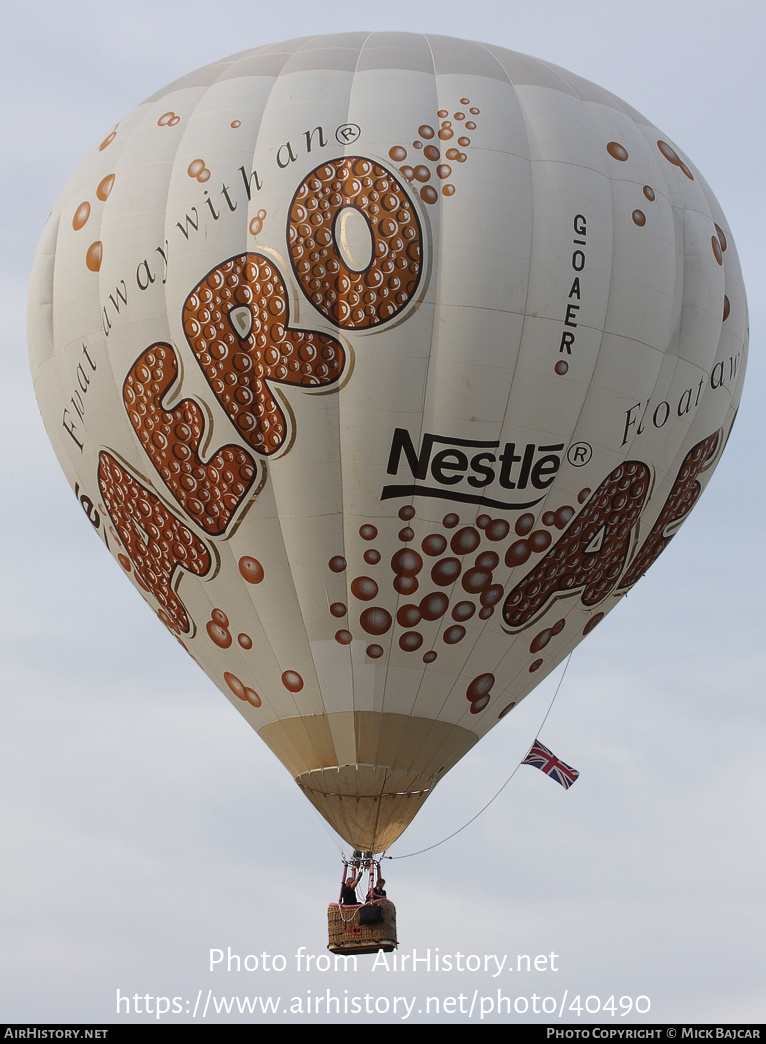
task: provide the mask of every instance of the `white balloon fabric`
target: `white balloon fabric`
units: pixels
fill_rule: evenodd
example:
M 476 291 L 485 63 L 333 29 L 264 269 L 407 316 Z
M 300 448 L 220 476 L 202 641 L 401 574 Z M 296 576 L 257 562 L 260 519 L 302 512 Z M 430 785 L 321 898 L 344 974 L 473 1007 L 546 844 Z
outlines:
M 28 311 L 32 362 L 39 404 L 58 457 L 95 530 L 155 612 L 287 767 L 312 803 L 354 848 L 379 853 L 397 838 L 442 776 L 580 642 L 656 560 L 700 495 L 726 442 L 739 403 L 747 346 L 747 304 L 731 232 L 711 191 L 687 156 L 638 113 L 606 91 L 557 67 L 498 47 L 435 36 L 351 33 L 256 48 L 197 71 L 150 98 L 104 136 L 72 176 L 46 225 L 34 267 Z

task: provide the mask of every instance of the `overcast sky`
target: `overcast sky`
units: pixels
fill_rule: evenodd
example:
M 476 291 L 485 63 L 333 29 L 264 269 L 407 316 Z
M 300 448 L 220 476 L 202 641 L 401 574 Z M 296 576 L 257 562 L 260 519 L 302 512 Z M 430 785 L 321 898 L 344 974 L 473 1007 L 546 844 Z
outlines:
M 0 1016 L 4 1021 L 119 1022 L 154 1020 L 134 1011 L 133 994 L 178 998 L 182 1011 L 165 1022 L 189 1021 L 197 996 L 280 998 L 274 1021 L 321 1021 L 288 1009 L 330 989 L 338 998 L 370 996 L 379 1013 L 330 1017 L 330 1022 L 394 1022 L 393 997 L 417 998 L 408 1021 L 424 1020 L 426 997 L 527 997 L 530 1012 L 500 1016 L 502 1021 L 554 1021 L 532 1011 L 533 995 L 569 1005 L 574 999 L 649 998 L 649 1013 L 612 1021 L 764 1021 L 764 684 L 766 648 L 762 593 L 764 312 L 764 9 L 759 0 L 671 0 L 508 3 L 389 0 L 379 8 L 337 2 L 251 2 L 6 2 L 3 32 L 2 296 L 5 378 L 0 385 L 3 428 L 3 672 Z M 384 872 L 398 911 L 400 954 L 434 955 L 547 955 L 546 970 L 507 973 L 372 970 L 372 958 L 361 958 L 357 973 L 296 970 L 296 952 L 326 953 L 326 903 L 336 897 L 341 868 L 338 844 L 277 761 L 137 597 L 86 522 L 48 445 L 31 388 L 25 345 L 26 287 L 39 234 L 60 189 L 82 156 L 145 97 L 186 72 L 241 50 L 282 39 L 349 29 L 431 32 L 488 41 L 556 63 L 611 90 L 642 112 L 690 155 L 722 203 L 738 247 L 750 304 L 752 356 L 740 414 L 722 462 L 694 514 L 648 575 L 575 653 L 540 739 L 582 774 L 567 793 L 535 770 L 522 768 L 493 805 L 460 835 L 422 856 L 403 858 L 458 830 L 501 787 L 536 735 L 561 676 L 556 673 L 452 771 L 396 846 Z M 285 971 L 209 972 L 209 951 L 228 948 L 240 955 L 284 955 Z M 441 1015 L 445 1022 L 478 1021 L 478 1008 Z M 211 1014 L 205 1021 L 253 1021 L 251 1016 Z M 131 1015 L 116 1010 L 117 993 L 131 998 Z M 128 644 L 145 650 L 138 660 L 123 657 Z M 583 1013 L 580 1022 L 613 1018 Z

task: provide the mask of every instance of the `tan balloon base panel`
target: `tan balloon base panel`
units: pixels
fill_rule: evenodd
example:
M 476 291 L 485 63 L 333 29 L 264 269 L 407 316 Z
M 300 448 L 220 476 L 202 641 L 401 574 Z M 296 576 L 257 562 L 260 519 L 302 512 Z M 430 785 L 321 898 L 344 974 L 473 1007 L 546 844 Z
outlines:
M 379 924 L 363 925 L 359 923 L 359 914 L 362 907 L 341 907 L 337 904 L 330 904 L 328 908 L 328 931 L 329 937 L 328 948 L 331 952 L 342 955 L 371 954 L 381 951 L 392 952 L 398 945 L 396 925 L 396 911 L 393 903 L 383 899 L 375 904 L 382 911 L 383 919 Z
M 359 851 L 378 853 L 388 849 L 407 827 L 441 778 L 479 740 L 475 733 L 451 723 L 403 715 L 358 711 L 282 719 L 262 728 L 259 734 L 290 771 L 306 796 L 342 838 Z
M 358 851 L 377 853 L 384 851 L 401 835 L 419 810 L 437 781 L 430 777 L 379 767 L 360 765 L 321 770 L 306 774 L 296 780 L 306 796 L 337 833 Z

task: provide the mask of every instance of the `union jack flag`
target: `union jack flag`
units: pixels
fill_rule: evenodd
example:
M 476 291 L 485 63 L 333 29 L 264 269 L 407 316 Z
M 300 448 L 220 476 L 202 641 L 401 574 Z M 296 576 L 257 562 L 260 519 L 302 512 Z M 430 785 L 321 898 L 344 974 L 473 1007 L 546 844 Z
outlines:
M 579 772 L 555 757 L 552 752 L 536 739 L 522 763 L 532 765 L 548 775 L 567 789 L 578 779 Z

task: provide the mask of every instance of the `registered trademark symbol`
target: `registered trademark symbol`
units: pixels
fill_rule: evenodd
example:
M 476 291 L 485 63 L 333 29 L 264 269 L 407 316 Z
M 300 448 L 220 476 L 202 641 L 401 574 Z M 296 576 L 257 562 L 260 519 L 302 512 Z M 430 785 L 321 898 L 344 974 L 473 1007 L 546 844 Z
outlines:
M 567 452 L 567 459 L 570 464 L 576 467 L 581 467 L 587 464 L 590 460 L 592 456 L 592 447 L 587 442 L 578 442 L 570 446 Z
M 339 126 L 335 133 L 336 140 L 343 145 L 349 144 L 357 140 L 361 133 L 361 128 L 356 124 L 350 123 Z

